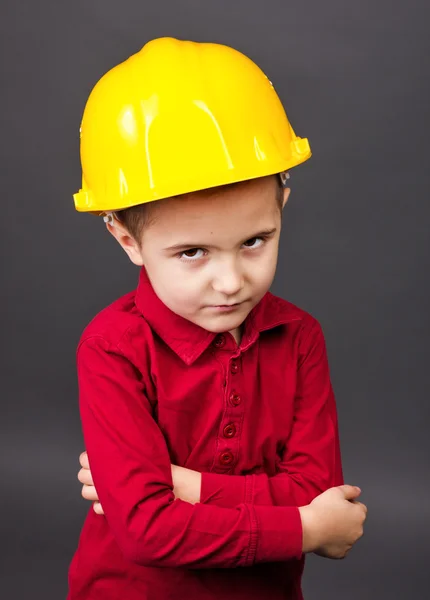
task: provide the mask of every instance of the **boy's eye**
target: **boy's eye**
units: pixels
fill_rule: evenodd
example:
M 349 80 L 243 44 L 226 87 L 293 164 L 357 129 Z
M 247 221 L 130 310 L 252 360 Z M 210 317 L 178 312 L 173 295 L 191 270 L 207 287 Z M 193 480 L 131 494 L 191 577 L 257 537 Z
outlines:
M 195 260 L 202 258 L 203 254 L 198 254 L 204 252 L 202 249 L 198 248 L 194 248 L 183 251 L 179 254 L 179 258 L 190 261 Z
M 264 241 L 263 238 L 258 237 L 254 237 L 246 241 L 243 245 L 248 248 L 256 248 L 260 246 Z

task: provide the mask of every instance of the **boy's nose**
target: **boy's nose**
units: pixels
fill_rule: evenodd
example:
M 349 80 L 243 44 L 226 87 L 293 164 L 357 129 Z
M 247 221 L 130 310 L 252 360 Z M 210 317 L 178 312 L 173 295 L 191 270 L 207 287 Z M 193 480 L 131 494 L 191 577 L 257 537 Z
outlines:
M 217 292 L 226 296 L 233 296 L 239 293 L 243 287 L 244 283 L 242 271 L 232 266 L 228 266 L 224 264 L 219 266 L 219 271 L 213 279 L 213 289 Z

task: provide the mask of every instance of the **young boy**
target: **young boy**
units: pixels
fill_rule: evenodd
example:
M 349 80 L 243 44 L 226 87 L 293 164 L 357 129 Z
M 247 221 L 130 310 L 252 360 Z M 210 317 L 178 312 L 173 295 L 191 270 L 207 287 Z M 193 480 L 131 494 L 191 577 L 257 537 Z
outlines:
M 69 573 L 69 600 L 300 599 L 305 552 L 342 559 L 361 534 L 367 510 L 357 499 L 360 489 L 343 485 L 336 410 L 321 327 L 311 315 L 268 292 L 275 274 L 283 208 L 289 195 L 287 170 L 311 157 L 308 141 L 296 137 L 270 81 L 251 60 L 229 47 L 163 38 L 148 43 L 142 50 L 107 73 L 93 89 L 85 109 L 81 129 L 82 190 L 74 196 L 77 210 L 103 215 L 108 229 L 134 264 L 141 267 L 138 287 L 100 312 L 84 330 L 77 352 L 81 420 L 89 461 L 81 473 L 88 499 L 100 501 L 88 514 Z

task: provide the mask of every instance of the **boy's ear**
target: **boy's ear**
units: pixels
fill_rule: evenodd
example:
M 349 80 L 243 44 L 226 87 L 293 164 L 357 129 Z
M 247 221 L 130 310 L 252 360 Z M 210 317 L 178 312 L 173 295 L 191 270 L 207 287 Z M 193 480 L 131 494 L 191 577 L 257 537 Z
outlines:
M 106 228 L 117 241 L 126 253 L 130 259 L 136 266 L 143 266 L 143 261 L 139 246 L 137 242 L 130 234 L 126 228 L 116 219 L 115 219 L 113 224 L 108 222 L 106 224 Z
M 288 200 L 291 190 L 291 188 L 284 188 L 283 193 L 282 209 L 284 208 Z

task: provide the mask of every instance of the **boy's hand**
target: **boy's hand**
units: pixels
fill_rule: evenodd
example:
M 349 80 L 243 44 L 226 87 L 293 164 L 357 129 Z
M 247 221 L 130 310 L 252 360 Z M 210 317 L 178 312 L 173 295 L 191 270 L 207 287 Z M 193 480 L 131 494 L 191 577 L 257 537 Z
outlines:
M 303 530 L 303 552 L 313 552 L 321 556 L 334 559 L 343 559 L 357 540 L 363 535 L 363 526 L 367 513 L 367 507 L 356 499 L 362 491 L 358 488 L 347 484 L 329 489 L 315 498 L 309 505 L 299 508 L 302 520 Z
M 174 465 L 171 466 L 175 498 L 179 498 L 184 501 L 194 504 L 200 502 L 201 476 L 199 472 Z M 98 514 L 103 515 L 104 513 L 102 506 L 99 501 L 98 495 L 91 474 L 87 452 L 80 453 L 79 461 L 82 468 L 78 473 L 78 480 L 83 484 L 82 491 L 82 497 L 93 502 L 93 510 Z

